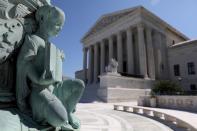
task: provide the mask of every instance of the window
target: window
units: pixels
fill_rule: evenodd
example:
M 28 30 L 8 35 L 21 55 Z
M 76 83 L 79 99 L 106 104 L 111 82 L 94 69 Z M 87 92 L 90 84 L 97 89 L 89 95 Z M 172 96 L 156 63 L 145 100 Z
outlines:
M 189 62 L 188 64 L 187 62 L 188 70 L 188 74 L 190 75 L 194 75 L 195 73 L 195 66 L 193 62 Z
M 191 83 L 190 88 L 192 91 L 197 90 L 196 85 L 194 84 L 192 84 Z
M 177 63 L 177 65 L 174 65 L 174 75 L 176 76 L 180 76 L 180 67 Z

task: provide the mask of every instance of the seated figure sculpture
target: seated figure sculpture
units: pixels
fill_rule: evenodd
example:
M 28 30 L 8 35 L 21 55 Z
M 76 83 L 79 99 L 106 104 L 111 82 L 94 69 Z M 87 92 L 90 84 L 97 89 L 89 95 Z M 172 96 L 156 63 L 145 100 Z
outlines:
M 17 61 L 17 69 L 16 90 L 17 106 L 21 112 L 29 114 L 29 112 L 32 112 L 33 120 L 40 124 L 49 124 L 55 127 L 59 127 L 63 130 L 69 130 L 76 129 L 80 128 L 80 123 L 78 119 L 74 115 L 76 105 L 80 98 L 84 89 L 84 83 L 80 80 L 62 80 L 56 79 L 55 73 L 50 69 L 50 56 L 50 51 L 49 47 L 54 44 L 49 42 L 49 38 L 58 34 L 62 27 L 65 19 L 65 16 L 63 11 L 57 7 L 49 5 L 45 5 L 38 9 L 35 15 L 36 21 L 39 23 L 37 31 L 34 34 L 26 35 L 25 39 L 20 51 Z M 57 59 L 62 59 L 62 57 L 58 57 Z M 59 51 L 60 55 L 63 52 Z
M 105 68 L 107 69 L 105 69 L 107 73 L 110 73 L 117 74 L 118 66 L 118 62 L 114 59 L 112 58 L 109 63 L 109 65 Z

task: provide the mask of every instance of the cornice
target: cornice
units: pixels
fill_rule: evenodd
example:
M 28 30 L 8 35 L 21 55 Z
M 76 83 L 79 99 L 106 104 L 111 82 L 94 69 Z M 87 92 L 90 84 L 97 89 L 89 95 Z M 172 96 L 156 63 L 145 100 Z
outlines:
M 82 42 L 89 37 L 90 37 L 95 34 L 97 34 L 97 32 L 92 33 L 93 34 L 90 34 L 93 29 L 94 31 L 94 29 L 98 24 L 99 26 L 99 22 L 103 22 L 102 21 L 105 17 L 107 20 L 107 17 L 111 17 L 115 16 L 115 17 L 119 15 L 117 14 L 124 15 L 124 13 L 126 13 L 125 16 L 120 17 L 120 18 L 115 21 L 114 21 L 103 28 L 107 28 L 109 26 L 114 25 L 112 24 L 116 23 L 122 19 L 123 19 L 129 15 L 134 13 L 132 12 L 136 12 L 137 9 L 141 7 L 139 6 L 138 6 L 136 7 L 131 8 L 118 11 L 112 13 L 106 14 L 100 17 L 96 22 L 84 36 L 81 40 L 81 42 Z M 102 29 L 98 31 L 99 32 L 102 30 L 104 29 Z
M 153 20 L 157 23 L 161 23 L 160 24 L 164 26 L 162 27 L 169 29 L 170 30 L 181 37 L 186 40 L 189 40 L 189 38 L 185 35 L 176 29 L 166 22 L 159 17 L 148 10 L 146 8 L 142 7 L 143 11 L 142 10 L 143 15 L 144 17 L 144 15 L 151 18 Z
M 133 11 L 125 16 L 124 16 L 103 28 L 85 38 L 90 31 L 94 28 L 94 26 L 91 28 L 89 32 L 86 33 L 86 34 L 81 41 L 83 43 L 84 47 L 93 44 L 98 41 L 95 40 L 104 39 L 104 37 L 110 37 L 107 35 L 113 35 L 119 31 L 124 30 L 124 28 L 130 28 L 128 27 L 133 25 L 131 24 L 137 24 L 135 20 L 138 18 L 139 19 L 138 22 L 143 23 L 144 23 L 145 28 L 146 26 L 150 26 L 157 31 L 163 34 L 165 34 L 167 29 L 168 30 L 171 31 L 178 35 L 181 38 L 185 40 L 188 40 L 189 38 L 171 26 L 163 20 L 154 14 L 143 7 L 142 6 L 138 6 L 138 7 L 133 8 L 119 11 L 105 15 L 104 15 L 98 19 L 95 25 L 96 25 L 105 17 L 116 15 L 119 13 L 126 11 L 133 10 Z M 116 32 L 115 32 L 113 28 L 117 29 L 116 30 Z
M 141 19 L 138 13 L 134 12 L 125 17 L 113 23 L 101 30 L 93 34 L 89 37 L 81 41 L 84 45 L 85 45 L 97 37 L 101 36 L 105 34 L 106 37 L 110 37 L 108 36 L 106 36 L 106 34 L 109 35 L 114 35 L 114 33 L 118 33 L 120 31 L 125 30 L 131 26 L 133 25 L 131 24 L 137 24 L 136 21 L 138 21 Z M 138 18 L 139 20 L 137 20 Z M 114 31 L 115 30 L 117 31 Z
M 190 40 L 178 43 L 175 44 L 169 47 L 169 49 L 174 49 L 184 47 L 188 46 L 186 47 L 191 46 L 197 46 L 197 39 L 193 39 L 195 40 Z

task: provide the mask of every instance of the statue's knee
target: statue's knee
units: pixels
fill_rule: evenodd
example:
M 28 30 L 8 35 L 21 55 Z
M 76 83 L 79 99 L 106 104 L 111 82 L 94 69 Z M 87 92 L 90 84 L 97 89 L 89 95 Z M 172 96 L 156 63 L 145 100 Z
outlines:
M 63 87 L 62 85 L 63 89 L 67 89 L 64 91 L 69 92 L 67 91 L 74 92 L 83 92 L 83 91 L 85 87 L 85 85 L 83 81 L 79 79 L 71 79 L 67 80 L 63 82 Z
M 52 126 L 56 127 L 59 127 L 63 125 L 68 124 L 68 119 L 67 115 L 63 114 L 62 115 L 56 114 L 57 115 L 53 115 L 53 117 L 51 117 L 47 118 L 48 124 L 49 122 Z M 49 114 L 48 116 L 50 116 Z
M 56 127 L 58 126 L 62 126 L 60 125 L 67 123 L 68 121 L 67 111 L 66 110 L 62 103 L 58 100 L 53 100 L 55 101 L 50 101 L 48 102 L 48 106 L 44 107 L 46 108 L 45 117 L 50 124 Z
M 75 79 L 74 82 L 75 87 L 79 88 L 77 89 L 82 89 L 82 91 L 85 87 L 85 85 L 83 81 L 79 79 Z
M 64 118 L 59 118 L 61 117 L 57 118 L 52 118 L 55 120 L 48 121 L 48 123 L 55 127 L 60 127 L 64 125 L 68 124 L 68 119 Z
M 79 79 L 77 79 L 75 80 L 77 85 L 79 85 L 80 88 L 84 89 L 85 87 L 85 85 L 83 81 Z
M 63 117 L 59 116 L 59 120 L 56 126 L 57 128 L 57 126 L 61 126 L 67 124 L 68 124 L 68 118 L 67 117 Z

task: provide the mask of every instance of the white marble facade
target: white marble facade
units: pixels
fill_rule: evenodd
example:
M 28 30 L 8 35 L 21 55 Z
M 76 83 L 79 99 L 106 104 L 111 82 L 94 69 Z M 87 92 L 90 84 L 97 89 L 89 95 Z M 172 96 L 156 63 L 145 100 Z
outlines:
M 89 84 L 95 83 L 99 82 L 99 76 L 105 72 L 105 67 L 107 66 L 110 59 L 113 58 L 117 60 L 119 65 L 118 68 L 118 72 L 124 74 L 128 76 L 139 76 L 140 78 L 147 79 L 155 80 L 160 79 L 167 79 L 169 74 L 167 54 L 167 47 L 175 43 L 187 40 L 189 39 L 165 22 L 144 8 L 144 7 L 139 6 L 133 8 L 119 11 L 102 16 L 90 30 L 90 31 L 86 33 L 82 40 L 84 53 L 83 58 L 83 79 Z

